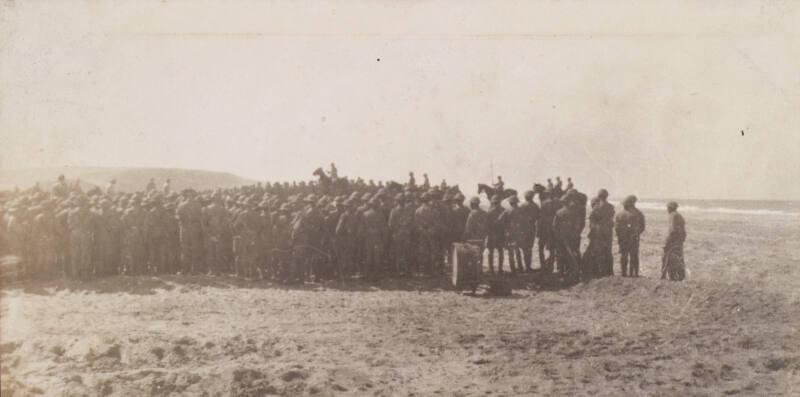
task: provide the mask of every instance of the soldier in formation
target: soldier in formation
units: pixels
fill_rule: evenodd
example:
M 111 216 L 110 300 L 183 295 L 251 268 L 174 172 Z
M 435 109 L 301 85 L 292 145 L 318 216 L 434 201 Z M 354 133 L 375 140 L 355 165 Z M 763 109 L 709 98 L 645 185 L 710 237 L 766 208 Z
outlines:
M 452 263 L 454 243 L 470 242 L 488 255 L 488 271 L 503 273 L 506 251 L 512 273 L 537 271 L 570 280 L 613 275 L 612 243 L 615 232 L 620 247 L 622 276 L 639 276 L 638 241 L 645 227 L 644 216 L 635 206 L 635 196 L 627 198 L 618 214 L 608 200 L 608 192 L 600 189 L 587 217 L 587 196 L 577 191 L 568 177 L 568 189 L 560 194 L 561 178 L 536 191 L 525 191 L 522 203 L 512 189 L 491 197 L 488 212 L 483 209 L 479 197 L 471 198 L 467 209 L 461 190 L 444 182 L 432 187 L 426 174 L 422 185 L 417 185 L 411 172 L 408 183 L 341 179 L 343 188 L 335 194 L 323 192 L 315 182 L 269 183 L 214 190 L 172 192 L 167 181 L 162 189 L 156 189 L 152 178 L 141 192 L 121 192 L 113 180 L 106 189 L 91 188 L 84 194 L 79 183 L 68 183 L 62 175 L 49 191 L 38 186 L 28 190 L 0 194 L 0 249 L 23 258 L 22 277 L 37 278 L 67 277 L 83 279 L 116 275 L 195 274 L 231 275 L 244 278 L 294 282 L 319 281 L 333 278 L 436 275 L 446 272 L 445 263 Z M 681 278 L 678 256 L 682 261 L 683 218 L 670 207 L 670 236 L 665 246 L 666 277 Z M 581 235 L 589 218 L 589 246 L 581 256 Z M 538 269 L 533 250 L 538 237 Z M 495 187 L 504 189 L 504 182 L 499 178 Z

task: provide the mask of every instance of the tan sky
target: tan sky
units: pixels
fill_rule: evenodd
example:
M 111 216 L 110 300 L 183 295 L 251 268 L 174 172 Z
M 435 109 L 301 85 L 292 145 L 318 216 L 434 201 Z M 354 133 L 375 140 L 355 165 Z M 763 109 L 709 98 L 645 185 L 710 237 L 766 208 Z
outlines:
M 552 175 L 572 176 L 583 191 L 607 187 L 617 196 L 633 192 L 645 197 L 800 199 L 800 11 L 799 1 L 575 2 L 377 1 L 298 1 L 220 2 L 140 1 L 4 1 L 0 7 L 0 155 L 5 168 L 69 165 L 182 167 L 228 171 L 252 178 L 276 180 L 307 178 L 316 166 L 336 161 L 342 175 L 404 179 L 408 170 L 427 171 L 436 182 L 443 178 L 469 187 L 490 178 L 490 161 L 509 184 L 523 189 Z

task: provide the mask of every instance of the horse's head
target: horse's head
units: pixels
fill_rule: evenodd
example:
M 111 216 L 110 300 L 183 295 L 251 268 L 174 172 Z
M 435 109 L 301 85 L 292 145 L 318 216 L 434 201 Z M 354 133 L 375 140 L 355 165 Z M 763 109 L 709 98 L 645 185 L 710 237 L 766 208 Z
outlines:
M 539 194 L 545 191 L 546 190 L 545 186 L 542 185 L 538 183 L 534 183 L 533 187 L 533 191 L 535 194 Z
M 319 167 L 311 174 L 315 176 L 320 176 L 324 174 L 324 172 L 321 167 Z

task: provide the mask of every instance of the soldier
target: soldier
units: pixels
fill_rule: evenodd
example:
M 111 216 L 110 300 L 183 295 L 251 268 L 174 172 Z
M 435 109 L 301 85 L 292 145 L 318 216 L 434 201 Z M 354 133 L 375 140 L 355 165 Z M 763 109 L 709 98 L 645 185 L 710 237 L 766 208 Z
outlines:
M 106 185 L 105 190 L 105 194 L 108 196 L 112 196 L 116 194 L 116 186 L 117 180 L 113 179 Z
M 221 274 L 226 271 L 224 251 L 222 245 L 223 237 L 226 233 L 225 229 L 229 227 L 230 223 L 230 215 L 223 205 L 221 197 L 217 195 L 212 198 L 211 203 L 202 209 L 203 217 L 202 227 L 205 246 L 206 260 L 211 274 Z
M 436 241 L 437 237 L 438 221 L 438 215 L 436 210 L 431 202 L 431 194 L 427 192 L 420 197 L 421 205 L 415 210 L 414 219 L 415 229 L 418 234 L 417 242 L 420 255 L 420 260 L 422 267 L 426 273 L 432 274 L 435 268 L 438 268 L 438 263 L 440 259 L 439 254 L 438 245 Z
M 639 242 L 640 236 L 645 230 L 645 220 L 644 215 L 634 206 L 637 200 L 636 196 L 630 195 L 623 202 L 623 210 L 618 213 L 615 218 L 615 225 L 621 258 L 621 269 L 623 277 L 638 277 L 639 271 Z M 630 262 L 630 268 L 627 266 Z
M 424 179 L 422 187 L 426 190 L 430 189 L 431 186 L 429 181 L 428 174 L 424 172 L 423 177 Z
M 464 206 L 464 197 L 459 191 L 451 196 L 451 202 L 448 214 L 448 227 L 447 256 L 448 260 L 452 260 L 454 243 L 463 241 L 466 222 L 470 210 Z M 452 262 L 447 263 L 452 264 Z
M 530 226 L 525 215 L 520 209 L 518 205 L 519 200 L 517 196 L 511 196 L 509 199 L 510 208 L 505 210 L 500 217 L 500 221 L 505 227 L 507 248 L 509 252 L 509 265 L 511 272 L 523 271 L 523 265 L 522 246 L 528 238 L 526 235 L 530 234 Z
M 600 189 L 597 195 L 596 202 L 593 206 L 589 216 L 590 226 L 590 244 L 596 247 L 592 252 L 596 265 L 596 274 L 601 277 L 613 275 L 613 256 L 612 251 L 614 219 L 615 211 L 613 205 L 607 202 L 608 192 L 606 189 Z
M 203 260 L 202 212 L 202 208 L 196 198 L 196 191 L 188 189 L 183 192 L 184 200 L 177 208 L 176 215 L 179 222 L 181 254 L 181 266 L 183 274 L 192 273 L 205 273 L 207 270 Z
M 539 257 L 541 266 L 544 273 L 550 274 L 554 271 L 555 249 L 553 231 L 553 220 L 557 211 L 561 208 L 561 201 L 553 198 L 551 188 L 540 194 L 541 209 L 539 221 L 537 223 L 537 229 L 539 240 L 538 249 L 539 247 Z M 544 254 L 547 250 L 547 255 Z
M 547 180 L 547 184 L 546 189 L 547 191 L 552 192 L 554 189 L 554 185 L 551 179 L 549 177 Z
M 292 232 L 292 247 L 294 259 L 294 276 L 291 281 L 302 282 L 307 280 L 319 254 L 316 250 L 319 250 L 319 245 L 321 226 L 321 219 L 315 205 L 317 199 L 312 193 L 303 199 L 306 204 L 306 208 L 299 212 L 293 223 Z
M 561 199 L 564 193 L 565 193 L 562 187 L 562 182 L 560 176 L 556 176 L 556 182 L 553 191 L 554 195 L 554 199 Z
M 167 214 L 164 220 L 164 225 L 166 229 L 166 246 L 167 250 L 165 271 L 170 274 L 174 274 L 179 271 L 180 257 L 180 230 L 176 214 L 176 204 L 173 197 L 164 206 Z
M 258 274 L 259 265 L 258 262 L 259 254 L 258 249 L 263 223 L 260 213 L 257 209 L 255 199 L 251 198 L 244 202 L 244 209 L 239 213 L 233 226 L 240 238 L 240 243 L 237 247 L 240 257 L 239 266 L 235 272 L 237 276 L 250 279 L 255 278 Z
M 349 198 L 343 201 L 344 208 L 344 212 L 340 215 L 335 228 L 334 237 L 334 242 L 337 262 L 337 269 L 338 277 L 343 277 L 351 275 L 354 271 L 356 238 L 358 230 L 358 215 L 356 212 L 356 206 L 354 198 Z
M 497 178 L 497 182 L 493 184 L 493 188 L 494 188 L 496 194 L 503 195 L 505 191 L 504 186 L 504 182 L 501 175 L 500 177 L 498 174 Z
M 527 190 L 524 195 L 525 202 L 519 207 L 525 221 L 525 227 L 522 235 L 523 239 L 519 243 L 524 258 L 525 266 L 527 271 L 532 271 L 532 252 L 536 236 L 537 236 L 537 224 L 540 214 L 540 207 L 533 201 L 535 194 L 532 190 Z
M 146 192 L 149 193 L 155 190 L 156 189 L 156 185 L 154 179 L 155 178 L 150 178 L 150 179 L 147 185 L 146 186 Z
M 676 202 L 672 201 L 667 204 L 667 208 L 669 220 L 668 232 L 665 243 L 662 264 L 661 279 L 668 278 L 673 281 L 682 281 L 685 277 L 685 266 L 683 254 L 683 245 L 686 238 L 685 221 L 681 214 L 677 212 L 678 206 Z
M 395 198 L 396 206 L 391 211 L 388 224 L 391 234 L 391 245 L 393 254 L 393 271 L 403 275 L 410 276 L 411 272 L 412 253 L 411 238 L 414 226 L 414 213 L 415 209 L 411 206 L 407 205 L 406 195 L 402 193 L 398 193 Z
M 123 227 L 122 267 L 127 275 L 138 275 L 142 274 L 147 260 L 145 226 L 145 219 L 146 215 L 140 204 L 140 198 L 135 196 L 130 201 L 129 206 L 122 215 L 121 220 Z
M 291 275 L 292 258 L 291 235 L 291 210 L 288 203 L 284 203 L 279 206 L 277 215 L 273 220 L 273 229 L 274 247 L 272 252 L 273 256 L 273 262 L 277 272 L 276 279 L 282 282 L 289 282 Z
M 76 207 L 71 210 L 68 216 L 68 224 L 70 232 L 70 243 L 71 263 L 72 269 L 71 274 L 78 279 L 84 279 L 89 277 L 92 269 L 92 252 L 94 240 L 95 223 L 94 214 L 90 211 L 88 199 L 85 196 L 81 195 L 75 198 Z
M 53 186 L 52 191 L 52 195 L 60 199 L 66 199 L 69 194 L 70 189 L 66 182 L 64 175 L 59 175 L 58 180 L 55 186 Z
M 496 194 L 491 200 L 491 207 L 488 213 L 488 229 L 487 244 L 490 273 L 494 273 L 494 252 L 497 251 L 498 257 L 498 269 L 499 273 L 503 273 L 504 251 L 506 244 L 505 238 L 506 234 L 505 226 L 502 215 L 505 212 L 501 205 L 502 200 L 501 196 Z
M 463 238 L 464 241 L 478 246 L 480 251 L 479 260 L 482 266 L 483 260 L 483 256 L 488 230 L 488 215 L 480 207 L 480 198 L 476 197 L 470 198 L 470 211 L 465 224 L 465 228 Z
M 556 258 L 559 273 L 568 278 L 573 278 L 579 276 L 579 271 L 578 266 L 580 263 L 579 244 L 580 238 L 580 219 L 578 208 L 580 199 L 574 194 L 569 194 L 564 198 L 565 206 L 557 211 L 553 221 L 553 243 L 556 249 Z
M 272 215 L 269 209 L 269 205 L 268 201 L 264 199 L 259 204 L 257 209 L 261 221 L 260 234 L 260 242 L 257 247 L 259 256 L 258 263 L 262 278 L 269 278 L 274 277 L 275 273 L 272 261 L 271 254 L 274 247 L 272 219 Z M 222 260 L 224 263 L 224 255 Z
M 170 214 L 164 209 L 160 196 L 153 196 L 149 202 L 149 207 L 145 212 L 144 228 L 145 232 L 147 249 L 147 262 L 149 266 L 149 270 L 151 274 L 160 274 L 166 272 L 168 259 L 168 240 L 167 236 L 168 230 L 166 219 Z
M 338 171 L 334 163 L 332 162 L 330 165 L 330 170 L 329 174 L 331 179 L 334 180 L 338 179 Z
M 169 196 L 172 193 L 171 188 L 171 179 L 169 178 L 167 178 L 162 187 L 162 192 L 165 196 Z
M 55 253 L 56 267 L 55 271 L 58 276 L 62 277 L 68 274 L 71 268 L 70 264 L 69 239 L 68 215 L 71 208 L 66 200 L 62 200 L 59 204 L 55 212 L 54 236 L 55 240 Z
M 52 211 L 50 202 L 45 201 L 38 205 L 38 209 L 31 208 L 33 217 L 31 231 L 31 242 L 33 245 L 32 249 L 34 263 L 32 267 L 33 273 L 30 275 L 35 278 L 49 278 L 53 275 L 55 260 L 55 216 Z
M 567 179 L 566 190 L 568 191 L 573 189 L 574 187 L 571 177 L 568 177 Z
M 372 198 L 368 204 L 368 209 L 363 213 L 362 224 L 364 238 L 366 273 L 368 278 L 374 279 L 381 277 L 384 252 L 384 243 L 388 230 L 386 220 L 380 212 L 378 208 L 378 198 Z
M 413 172 L 409 172 L 409 179 L 407 185 L 407 187 L 412 188 L 412 189 L 416 187 L 416 184 L 414 174 Z
M 118 273 L 119 263 L 119 255 L 121 247 L 120 222 L 117 212 L 113 210 L 111 201 L 104 199 L 99 202 L 99 207 L 96 213 L 97 226 L 95 242 L 96 251 L 95 264 L 95 271 L 98 275 L 107 276 Z

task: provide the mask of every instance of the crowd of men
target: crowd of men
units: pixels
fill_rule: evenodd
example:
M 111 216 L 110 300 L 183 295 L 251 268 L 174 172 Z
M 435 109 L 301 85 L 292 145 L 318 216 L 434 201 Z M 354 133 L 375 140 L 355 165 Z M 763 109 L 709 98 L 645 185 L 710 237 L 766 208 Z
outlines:
M 391 276 L 435 275 L 445 273 L 456 241 L 475 244 L 488 252 L 488 271 L 503 273 L 506 253 L 510 272 L 538 271 L 557 274 L 572 280 L 613 275 L 612 241 L 615 233 L 620 247 L 622 276 L 639 276 L 639 237 L 645 229 L 644 215 L 635 207 L 636 197 L 627 197 L 619 214 L 607 200 L 609 192 L 600 190 L 587 209 L 587 196 L 574 188 L 570 179 L 564 188 L 559 178 L 540 189 L 523 192 L 521 201 L 515 191 L 505 189 L 499 176 L 487 211 L 481 208 L 481 200 L 475 196 L 468 201 L 457 186 L 431 185 L 426 174 L 419 185 L 411 172 L 407 183 L 351 181 L 334 190 L 331 183 L 270 183 L 198 192 L 189 188 L 175 193 L 169 180 L 159 189 L 152 179 L 143 192 L 119 193 L 113 180 L 103 189 L 95 187 L 84 193 L 79 184 L 69 184 L 62 175 L 51 189 L 34 188 L 0 195 L 2 223 L 0 230 L 0 255 L 13 254 L 22 259 L 19 277 L 34 278 L 67 277 L 81 279 L 114 275 L 197 274 L 229 274 L 250 279 L 268 279 L 283 282 L 300 282 L 358 276 L 369 279 Z M 588 218 L 590 242 L 583 255 L 580 251 L 581 239 Z M 685 239 L 681 217 L 681 232 L 670 233 L 674 248 Z M 327 181 L 339 179 L 334 164 L 324 177 Z M 538 240 L 539 267 L 534 269 L 534 243 Z

